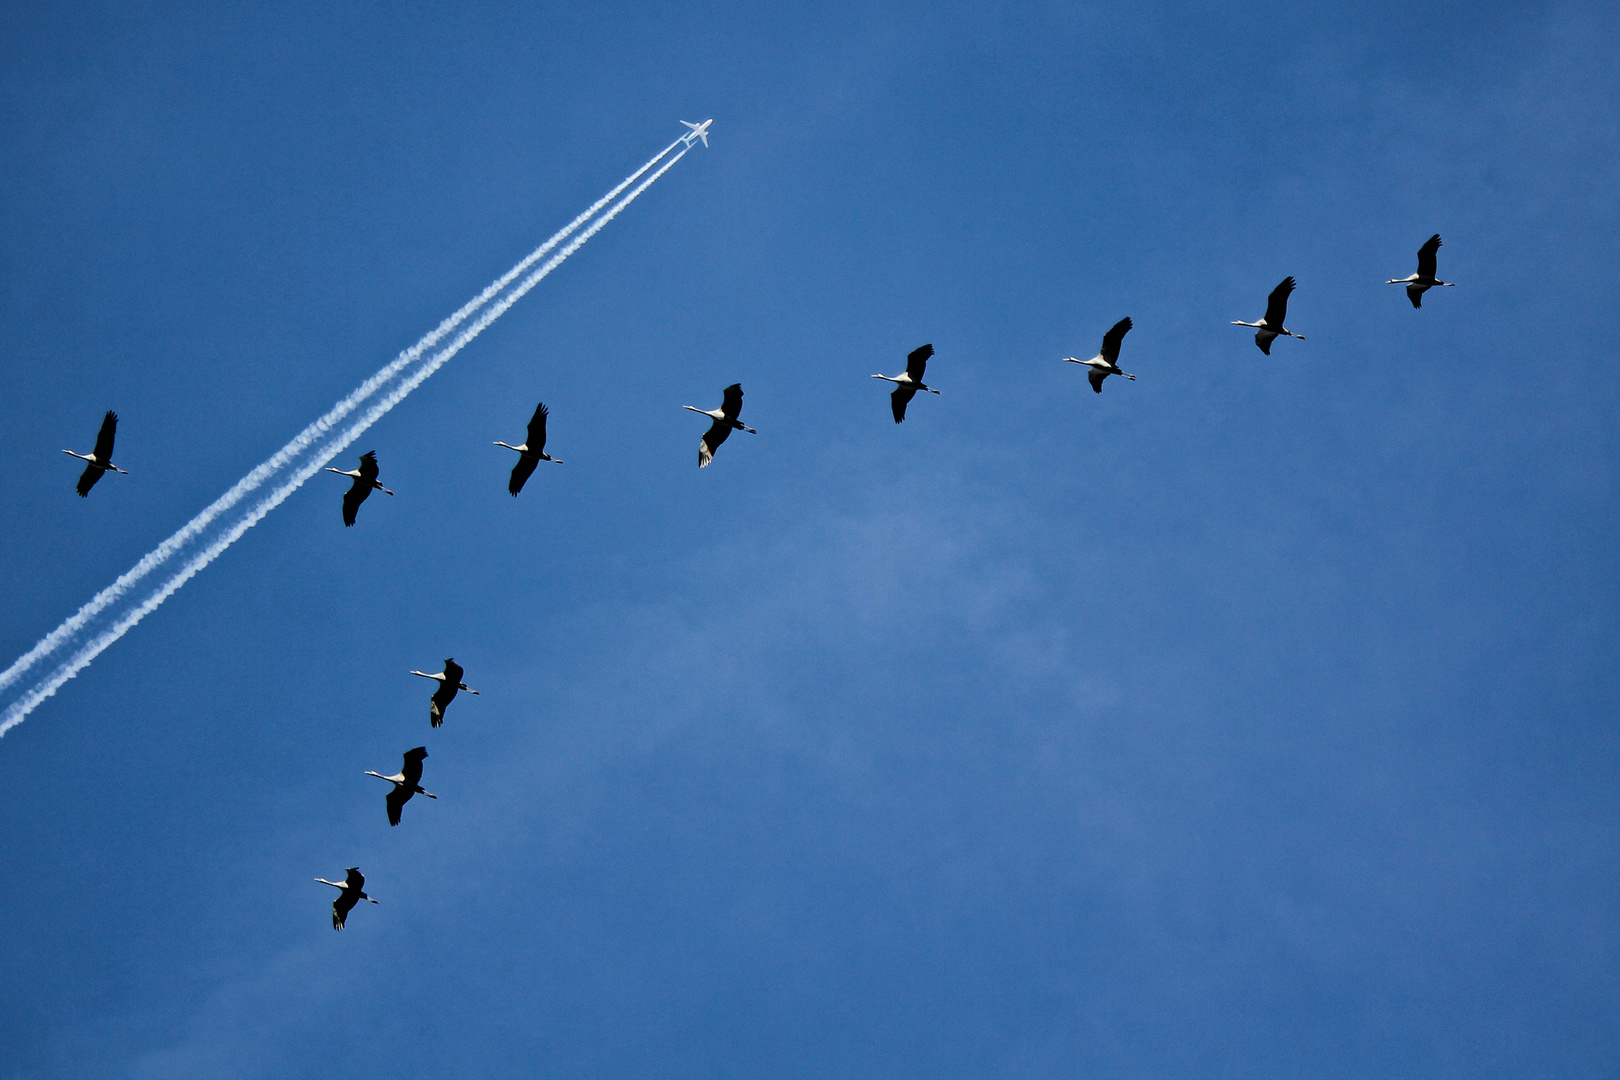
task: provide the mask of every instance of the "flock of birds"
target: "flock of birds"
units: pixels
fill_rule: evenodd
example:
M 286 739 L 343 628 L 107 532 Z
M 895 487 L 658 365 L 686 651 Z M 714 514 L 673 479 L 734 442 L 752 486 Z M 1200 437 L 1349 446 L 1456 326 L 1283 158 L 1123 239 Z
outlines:
M 689 405 L 682 407 L 710 418 L 712 422 L 699 441 L 698 468 L 710 466 L 716 451 L 735 430 L 758 433 L 740 421 L 743 393 L 740 383 L 724 388 L 721 407 L 708 411 Z M 520 455 L 510 474 L 507 491 L 516 498 L 541 461 L 563 464 L 546 452 L 548 408 L 540 402 L 529 421 L 525 442 L 519 446 L 496 440 L 495 444 Z M 427 748 L 418 746 L 404 753 L 401 771 L 391 776 L 368 770 L 367 774 L 390 782 L 392 787 L 385 800 L 390 826 L 400 825 L 403 807 L 415 794 L 437 799 L 420 785 Z M 903 423 L 908 405 L 918 392 L 941 393 L 923 382 L 927 361 L 935 352 L 930 343 L 909 352 L 905 372 L 895 375 L 876 374 L 871 377 L 896 384 L 890 396 L 894 423 Z M 1285 326 L 1288 300 L 1296 287 L 1295 278 L 1288 276 L 1271 291 L 1263 318 L 1255 323 L 1236 320 L 1231 324 L 1254 328 L 1256 346 L 1269 357 L 1272 343 L 1281 336 L 1305 339 Z M 1127 316 L 1105 332 L 1098 354 L 1088 361 L 1066 356 L 1063 361 L 1086 366 L 1092 389 L 1100 395 L 1105 379 L 1111 375 L 1134 381 L 1136 376 L 1118 368 L 1122 340 L 1134 324 Z M 84 498 L 107 471 L 129 475 L 111 461 L 118 418 L 115 412 L 107 411 L 91 454 L 63 451 L 87 463 L 75 490 Z M 355 526 L 359 509 L 374 490 L 395 494 L 379 482 L 379 465 L 373 451 L 361 455 L 358 469 L 344 470 L 328 467 L 327 471 L 353 479 L 341 502 L 344 526 Z M 411 670 L 410 674 L 439 682 L 430 699 L 430 725 L 436 729 L 442 725 L 446 709 L 459 693 L 479 694 L 463 683 L 464 668 L 448 657 L 440 674 Z M 1455 285 L 1436 277 L 1441 236 L 1435 234 L 1418 249 L 1418 270 L 1406 278 L 1390 279 L 1385 284 L 1403 284 L 1414 308 L 1421 308 L 1422 295 L 1430 288 Z M 340 890 L 331 910 L 334 929 L 343 930 L 348 913 L 362 900 L 377 904 L 364 890 L 365 878 L 358 867 L 349 867 L 344 880 L 314 879 Z

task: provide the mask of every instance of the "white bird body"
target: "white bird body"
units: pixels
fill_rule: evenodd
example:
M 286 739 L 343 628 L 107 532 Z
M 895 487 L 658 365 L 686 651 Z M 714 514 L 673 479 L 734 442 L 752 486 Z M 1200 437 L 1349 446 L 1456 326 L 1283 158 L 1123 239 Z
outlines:
M 1088 360 L 1081 360 L 1075 357 L 1067 357 L 1063 360 L 1089 367 L 1088 377 L 1095 392 L 1100 393 L 1104 379 L 1109 375 L 1117 375 L 1134 382 L 1136 375 L 1125 372 L 1118 367 L 1117 360 L 1124 336 L 1132 327 L 1132 320 L 1128 317 L 1115 324 L 1105 335 L 1099 354 Z
M 411 674 L 437 681 L 440 685 L 430 697 L 430 725 L 435 728 L 442 726 L 445 710 L 461 690 L 478 697 L 479 692 L 470 688 L 461 679 L 465 669 L 452 658 L 445 658 L 445 670 L 439 673 L 429 673 L 412 669 Z
M 1443 281 L 1437 278 L 1437 251 L 1443 245 L 1439 234 L 1434 234 L 1418 251 L 1418 271 L 1404 278 L 1387 280 L 1387 284 L 1406 284 L 1406 292 L 1414 308 L 1421 308 L 1421 299 L 1424 293 L 1432 287 L 1454 287 L 1455 283 Z
M 509 481 L 509 493 L 515 497 L 520 493 L 524 485 L 541 460 L 561 464 L 563 460 L 554 458 L 545 451 L 547 436 L 546 430 L 549 411 L 543 402 L 538 405 L 529 422 L 525 444 L 518 446 L 495 440 L 494 445 L 510 449 L 519 453 L 519 460 L 512 470 Z
M 379 903 L 363 891 L 365 879 L 358 867 L 347 868 L 346 878 L 342 883 L 319 878 L 313 880 L 338 888 L 340 892 L 333 905 L 333 928 L 340 931 L 344 928 L 347 915 L 361 899 L 375 904 Z
M 896 376 L 873 374 L 873 378 L 896 383 L 897 389 L 891 393 L 891 410 L 896 424 L 903 423 L 908 403 L 919 390 L 939 395 L 940 391 L 928 386 L 922 381 L 925 374 L 927 360 L 935 353 L 931 343 L 920 347 L 908 354 L 906 371 Z
M 128 475 L 126 471 L 112 463 L 110 459 L 113 448 L 118 417 L 116 413 L 109 411 L 105 414 L 93 451 L 87 455 L 64 449 L 64 453 L 86 462 L 87 466 L 77 483 L 77 494 L 86 498 L 90 490 L 108 470 Z
M 438 797 L 420 786 L 423 760 L 429 755 L 425 747 L 418 747 L 403 754 L 402 772 L 391 777 L 368 769 L 365 774 L 390 781 L 394 786 L 387 797 L 386 803 L 390 826 L 396 826 L 400 823 L 402 808 L 416 793 L 434 800 Z
M 1267 310 L 1263 319 L 1257 322 L 1248 322 L 1233 320 L 1231 324 L 1256 328 L 1255 342 L 1262 352 L 1269 356 L 1272 341 L 1279 336 L 1290 336 L 1303 341 L 1305 337 L 1287 329 L 1284 325 L 1288 300 L 1296 285 L 1294 277 L 1288 276 L 1269 294 Z
M 713 423 L 700 439 L 699 458 L 699 468 L 705 468 L 712 462 L 714 453 L 729 436 L 733 430 L 745 431 L 751 434 L 757 434 L 756 430 L 741 423 L 739 419 L 743 395 L 740 384 L 732 384 L 723 390 L 723 405 L 716 410 L 704 410 L 686 404 L 683 408 L 711 418 Z
M 368 452 L 360 456 L 360 468 L 355 470 L 343 470 L 327 466 L 325 471 L 352 478 L 353 483 L 343 499 L 342 516 L 346 527 L 353 527 L 359 507 L 369 496 L 373 490 L 380 490 L 391 496 L 396 494 L 383 486 L 378 479 L 379 468 L 375 452 Z

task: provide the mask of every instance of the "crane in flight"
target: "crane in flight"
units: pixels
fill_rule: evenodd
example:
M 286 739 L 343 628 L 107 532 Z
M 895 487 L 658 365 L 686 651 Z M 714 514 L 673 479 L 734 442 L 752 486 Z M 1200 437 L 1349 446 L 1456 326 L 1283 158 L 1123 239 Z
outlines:
M 77 483 L 76 489 L 79 497 L 86 497 L 105 472 L 111 470 L 128 476 L 126 471 L 113 464 L 111 460 L 118 418 L 116 412 L 106 411 L 92 453 L 87 455 L 64 449 L 63 452 L 88 463 Z
M 1133 382 L 1137 376 L 1121 370 L 1117 364 L 1120 349 L 1124 336 L 1132 327 L 1132 319 L 1126 317 L 1114 325 L 1104 336 L 1099 354 L 1092 359 L 1083 361 L 1073 357 L 1064 358 L 1065 362 L 1073 362 L 1090 368 L 1088 375 L 1091 386 L 1096 393 L 1101 393 L 1104 380 L 1109 375 L 1118 375 Z
M 1295 279 L 1289 275 L 1270 293 L 1265 315 L 1261 321 L 1251 322 L 1235 321 L 1231 324 L 1256 328 L 1255 342 L 1264 354 L 1269 355 L 1272 341 L 1278 336 L 1291 336 L 1303 341 L 1304 337 L 1286 329 L 1284 325 L 1288 300 L 1296 285 Z
M 453 658 L 446 658 L 444 671 L 434 674 L 412 669 L 411 674 L 438 681 L 440 685 L 432 694 L 430 700 L 430 722 L 432 727 L 437 728 L 442 725 L 446 708 L 457 696 L 458 691 L 465 691 L 476 696 L 480 695 L 478 691 L 473 690 L 461 681 L 464 671 L 463 667 L 455 662 Z
M 358 867 L 349 867 L 344 882 L 337 882 L 318 877 L 314 880 L 337 888 L 341 891 L 334 901 L 332 918 L 334 930 L 340 931 L 344 929 L 347 916 L 360 900 L 365 900 L 377 905 L 376 900 L 368 896 L 363 890 L 365 879 Z
M 386 799 L 387 814 L 391 826 L 399 826 L 403 806 L 417 793 L 434 800 L 438 797 L 420 786 L 424 759 L 429 755 L 425 747 L 418 747 L 404 752 L 401 772 L 390 777 L 377 772 L 368 770 L 366 774 L 389 781 L 394 785 Z
M 1437 253 L 1442 244 L 1440 234 L 1434 234 L 1418 251 L 1418 267 L 1417 272 L 1405 278 L 1388 280 L 1387 284 L 1405 284 L 1407 294 L 1414 308 L 1421 308 L 1421 300 L 1424 293 L 1430 288 L 1439 286 L 1454 287 L 1455 283 L 1442 281 L 1437 278 Z
M 374 451 L 361 455 L 359 470 L 343 470 L 327 467 L 325 471 L 353 478 L 353 483 L 343 499 L 342 512 L 345 527 L 353 527 L 359 507 L 369 496 L 373 490 L 380 490 L 391 496 L 396 494 L 378 482 L 379 468 Z
M 537 407 L 528 424 L 526 441 L 522 446 L 516 446 L 497 440 L 494 445 L 517 451 L 520 456 L 510 475 L 508 489 L 510 494 L 516 498 L 541 460 L 562 464 L 561 460 L 552 457 L 545 452 L 547 419 L 549 414 L 546 406 L 542 401 Z
M 903 422 L 908 404 L 919 389 L 939 395 L 939 391 L 922 383 L 927 361 L 935 352 L 930 342 L 908 353 L 906 371 L 897 377 L 875 374 L 871 377 L 895 383 L 897 388 L 891 393 L 891 409 L 896 424 Z
M 742 404 L 743 392 L 739 382 L 724 388 L 722 407 L 714 410 L 702 410 L 686 404 L 683 408 L 712 418 L 713 422 L 700 441 L 698 464 L 700 469 L 706 467 L 712 462 L 714 453 L 729 436 L 732 430 L 742 430 L 754 435 L 757 431 L 741 423 L 738 418 Z

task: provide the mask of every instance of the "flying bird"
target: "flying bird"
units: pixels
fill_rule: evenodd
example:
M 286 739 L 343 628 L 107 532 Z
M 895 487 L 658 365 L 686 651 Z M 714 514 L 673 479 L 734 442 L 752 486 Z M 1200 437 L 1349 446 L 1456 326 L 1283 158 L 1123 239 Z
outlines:
M 510 475 L 508 489 L 513 498 L 517 496 L 541 460 L 562 464 L 563 462 L 545 453 L 547 419 L 549 414 L 546 405 L 542 402 L 537 407 L 528 424 L 526 441 L 522 446 L 515 446 L 498 440 L 493 444 L 516 451 L 520 456 Z
M 429 755 L 425 747 L 418 747 L 404 753 L 402 769 L 399 774 L 388 776 L 368 770 L 366 774 L 389 781 L 394 785 L 386 799 L 387 813 L 391 827 L 399 825 L 403 806 L 417 793 L 434 800 L 438 797 L 419 786 L 423 768 L 423 760 Z
M 377 904 L 376 900 L 368 896 L 363 890 L 365 879 L 358 867 L 349 867 L 346 872 L 346 879 L 342 882 L 334 882 L 320 877 L 313 880 L 338 888 L 341 894 L 334 900 L 332 919 L 334 929 L 340 931 L 344 928 L 347 915 L 361 899 Z
M 1266 355 L 1270 355 L 1270 346 L 1275 337 L 1283 335 L 1305 340 L 1303 336 L 1286 329 L 1284 325 L 1288 299 L 1296 285 L 1294 277 L 1288 276 L 1269 295 L 1265 317 L 1259 322 L 1232 321 L 1232 324 L 1256 328 L 1255 343 Z
M 722 406 L 715 410 L 702 410 L 686 404 L 683 408 L 711 417 L 714 422 L 701 438 L 699 452 L 699 468 L 705 468 L 712 462 L 715 451 L 729 436 L 732 430 L 742 430 L 752 434 L 758 433 L 754 429 L 741 423 L 738 419 L 742 405 L 743 392 L 739 383 L 725 387 Z
M 1083 361 L 1073 357 L 1063 358 L 1067 362 L 1081 364 L 1091 369 L 1088 373 L 1090 384 L 1096 393 L 1101 393 L 1104 379 L 1109 375 L 1118 375 L 1134 382 L 1135 375 L 1122 371 L 1117 364 L 1120 349 L 1124 336 L 1132 327 L 1132 321 L 1128 316 L 1115 324 L 1104 336 L 1099 354 L 1092 359 Z
M 368 452 L 360 456 L 360 468 L 356 470 L 343 470 L 327 467 L 326 471 L 353 478 L 353 483 L 343 499 L 342 511 L 345 527 L 351 527 L 355 524 L 357 512 L 360 506 L 369 496 L 374 488 L 392 496 L 396 493 L 384 487 L 378 480 L 379 469 L 375 452 Z
M 1418 251 L 1418 271 L 1406 278 L 1388 280 L 1387 284 L 1405 284 L 1407 294 L 1414 308 L 1421 308 L 1421 298 L 1428 289 L 1437 286 L 1452 287 L 1456 284 L 1437 279 L 1437 253 L 1442 244 L 1441 236 L 1435 233 Z
M 460 682 L 465 669 L 451 658 L 446 658 L 444 672 L 432 674 L 412 669 L 411 674 L 438 681 L 440 684 L 430 698 L 430 721 L 432 727 L 437 728 L 442 725 L 446 708 L 455 698 L 460 689 L 476 696 L 480 693 Z M 418 777 L 420 773 L 420 762 L 417 763 Z
M 98 434 L 93 452 L 87 456 L 67 449 L 62 452 L 86 462 L 86 466 L 77 483 L 76 490 L 80 497 L 86 497 L 105 472 L 109 470 L 128 475 L 126 471 L 114 465 L 111 461 L 118 418 L 116 413 L 107 410 Z
M 896 390 L 891 393 L 891 406 L 895 424 L 903 422 L 908 404 L 918 390 L 923 390 L 939 395 L 939 391 L 925 385 L 923 379 L 927 360 L 935 353 L 932 344 L 925 344 L 908 354 L 906 371 L 901 375 L 892 377 L 876 373 L 871 377 L 897 383 Z

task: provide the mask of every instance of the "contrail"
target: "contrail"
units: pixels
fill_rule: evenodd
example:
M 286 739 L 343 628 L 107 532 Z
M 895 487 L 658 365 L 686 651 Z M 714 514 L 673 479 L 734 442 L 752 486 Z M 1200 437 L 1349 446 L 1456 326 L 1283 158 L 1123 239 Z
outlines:
M 34 665 L 63 646 L 97 616 L 130 592 L 134 586 L 204 532 L 220 515 L 228 511 L 303 452 L 330 429 L 523 273 L 612 201 L 680 143 L 677 139 L 637 170 L 424 337 L 402 353 L 249 474 L 161 544 L 0 674 L 0 692 L 16 682 Z
M 483 313 L 451 341 L 333 439 L 324 443 L 305 464 L 136 606 L 87 643 L 0 714 L 1 737 L 208 564 L 482 332 L 631 203 L 691 149 L 683 149 L 598 218 L 590 219 L 678 145 L 677 139 L 444 322 L 367 381 L 152 552 L 0 674 L 0 691 L 76 636 L 92 619 L 127 595 L 139 581 L 169 559 L 217 519 L 330 432 L 348 415 L 588 220 L 591 225 Z

